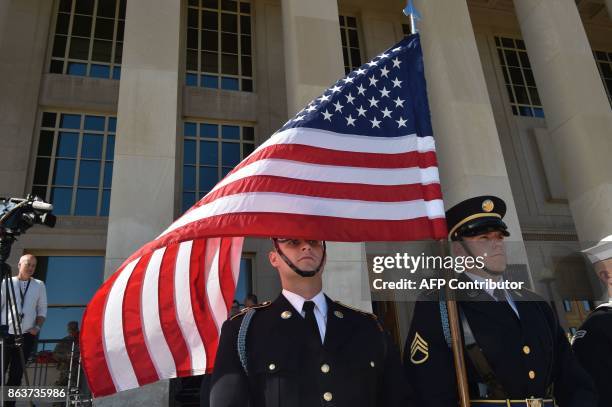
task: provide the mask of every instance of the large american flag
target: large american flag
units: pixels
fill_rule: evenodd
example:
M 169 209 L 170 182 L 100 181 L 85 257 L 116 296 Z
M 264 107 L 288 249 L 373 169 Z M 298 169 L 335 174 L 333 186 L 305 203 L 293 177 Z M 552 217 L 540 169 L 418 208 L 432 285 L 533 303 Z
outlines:
M 418 36 L 413 34 L 340 80 L 311 102 L 234 169 L 204 197 L 155 239 L 130 256 L 111 278 L 105 282 L 88 306 L 84 316 L 81 343 L 83 365 L 93 394 L 100 397 L 162 379 L 201 374 L 212 371 L 221 325 L 226 319 L 234 297 L 243 237 L 297 237 L 335 241 L 392 241 L 445 238 L 447 234 L 424 77 L 422 55 Z

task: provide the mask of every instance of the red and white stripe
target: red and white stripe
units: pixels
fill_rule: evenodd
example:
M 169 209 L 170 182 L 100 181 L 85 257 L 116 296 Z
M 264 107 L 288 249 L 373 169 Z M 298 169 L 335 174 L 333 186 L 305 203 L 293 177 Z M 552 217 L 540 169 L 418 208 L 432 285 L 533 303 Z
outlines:
M 162 247 L 126 262 L 100 289 L 89 304 L 83 319 L 81 338 L 82 359 L 92 393 L 97 397 L 141 386 L 161 379 L 202 374 L 211 371 L 222 323 L 226 320 L 231 306 L 238 277 L 243 238 L 210 238 L 185 241 Z

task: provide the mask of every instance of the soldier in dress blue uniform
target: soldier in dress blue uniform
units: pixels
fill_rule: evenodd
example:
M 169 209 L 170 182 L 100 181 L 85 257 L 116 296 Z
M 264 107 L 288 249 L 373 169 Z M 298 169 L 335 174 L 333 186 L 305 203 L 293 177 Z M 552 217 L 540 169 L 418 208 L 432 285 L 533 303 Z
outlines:
M 506 289 L 488 290 L 468 290 L 457 297 L 461 330 L 463 334 L 467 378 L 472 406 L 553 406 L 553 397 L 560 407 L 596 406 L 596 397 L 592 383 L 573 355 L 568 341 L 549 305 L 531 291 Z M 404 352 L 404 364 L 408 379 L 416 391 L 419 406 L 456 407 L 458 402 L 457 385 L 449 332 L 446 303 L 440 300 L 441 294 L 429 292 L 416 305 Z M 468 282 L 490 280 L 503 283 L 503 273 L 506 268 L 506 257 L 503 239 L 509 235 L 506 224 L 502 220 L 506 210 L 505 202 L 495 196 L 480 196 L 462 202 L 449 209 L 446 214 L 450 238 L 453 242 L 453 254 L 474 257 L 486 255 L 483 269 L 473 268 L 457 277 Z
M 274 248 L 269 254 L 269 262 L 278 270 L 283 290 L 275 301 L 250 307 L 223 324 L 212 380 L 210 402 L 211 407 L 301 407 L 329 406 L 342 407 L 408 406 L 404 399 L 406 388 L 398 351 L 374 315 L 350 308 L 330 299 L 322 292 L 322 274 L 325 262 L 325 242 L 316 240 L 290 239 L 273 238 Z
M 610 377 L 612 370 L 612 235 L 609 235 L 596 245 L 584 251 L 594 270 L 606 288 L 606 297 L 607 301 L 595 308 L 586 319 L 574 336 L 572 344 L 575 353 L 581 364 L 593 379 L 599 393 L 599 407 L 608 407 L 612 405 L 612 387 L 610 381 Z

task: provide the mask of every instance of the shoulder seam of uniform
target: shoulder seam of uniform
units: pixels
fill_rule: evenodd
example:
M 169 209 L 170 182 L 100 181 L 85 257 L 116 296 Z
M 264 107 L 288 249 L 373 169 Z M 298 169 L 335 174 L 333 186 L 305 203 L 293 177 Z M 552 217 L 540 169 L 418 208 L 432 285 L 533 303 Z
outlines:
M 271 301 L 265 301 L 265 302 L 249 307 L 245 308 L 235 315 L 229 318 L 229 320 L 233 320 L 247 313 L 249 310 L 254 309 L 260 309 L 265 308 L 271 305 Z
M 378 316 L 372 313 L 364 311 L 359 309 L 345 304 L 339 301 L 335 300 L 334 301 L 334 302 L 344 307 L 357 312 L 361 314 L 366 315 L 377 321 L 378 321 Z

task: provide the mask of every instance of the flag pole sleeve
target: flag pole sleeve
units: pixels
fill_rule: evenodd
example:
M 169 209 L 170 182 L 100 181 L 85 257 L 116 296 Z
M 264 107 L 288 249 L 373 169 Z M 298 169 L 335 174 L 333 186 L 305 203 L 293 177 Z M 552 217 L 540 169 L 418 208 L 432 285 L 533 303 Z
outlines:
M 455 369 L 459 402 L 459 406 L 464 407 L 470 407 L 470 401 L 464 353 L 463 341 L 460 329 L 457 303 L 453 291 L 449 289 L 448 284 L 445 284 L 445 296 L 448 315 L 451 338 L 451 344 Z M 447 255 L 446 245 L 446 241 L 440 241 L 440 245 L 443 257 Z

